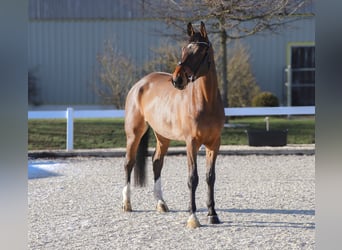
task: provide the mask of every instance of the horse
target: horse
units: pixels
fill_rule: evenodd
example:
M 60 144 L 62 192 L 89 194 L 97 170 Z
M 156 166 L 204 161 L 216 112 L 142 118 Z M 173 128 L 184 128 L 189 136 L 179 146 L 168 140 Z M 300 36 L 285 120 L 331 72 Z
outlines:
M 188 187 L 190 192 L 189 215 L 186 226 L 190 228 L 196 228 L 201 226 L 196 215 L 196 208 L 195 195 L 199 180 L 197 166 L 197 154 L 202 144 L 206 149 L 206 180 L 208 188 L 207 198 L 208 224 L 216 224 L 221 223 L 215 210 L 214 192 L 215 176 L 215 164 L 221 141 L 221 132 L 225 120 L 224 109 L 218 85 L 217 75 L 212 44 L 210 43 L 204 23 L 200 22 L 200 31 L 196 31 L 190 22 L 187 26 L 187 33 L 189 37 L 188 44 L 182 48 L 181 60 L 172 74 L 161 72 L 154 72 L 145 76 L 133 85 L 126 97 L 124 126 L 126 135 L 126 153 L 124 166 L 125 174 L 125 185 L 122 192 L 123 198 L 123 211 L 132 211 L 130 195 L 131 173 L 134 167 L 134 173 L 135 185 L 145 186 L 145 169 L 148 143 L 147 143 L 149 128 L 153 130 L 156 140 L 156 146 L 152 158 L 154 181 L 154 194 L 157 204 L 156 209 L 160 212 L 168 212 L 169 209 L 162 195 L 161 175 L 164 157 L 168 149 L 170 140 L 185 141 L 187 154 L 188 176 Z

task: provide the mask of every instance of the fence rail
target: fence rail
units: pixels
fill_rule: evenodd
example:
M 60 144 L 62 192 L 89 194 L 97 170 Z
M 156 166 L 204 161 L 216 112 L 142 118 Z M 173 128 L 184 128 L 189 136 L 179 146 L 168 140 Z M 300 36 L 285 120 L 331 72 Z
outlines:
M 68 151 L 73 150 L 73 141 L 74 136 L 73 125 L 73 119 L 84 118 L 123 118 L 125 114 L 124 110 L 75 110 L 72 108 L 67 108 L 66 111 L 28 111 L 28 119 L 67 119 L 67 135 L 66 150 Z M 304 115 L 315 115 L 315 106 L 293 106 L 291 107 L 254 107 L 232 108 L 225 108 L 225 116 L 263 116 Z

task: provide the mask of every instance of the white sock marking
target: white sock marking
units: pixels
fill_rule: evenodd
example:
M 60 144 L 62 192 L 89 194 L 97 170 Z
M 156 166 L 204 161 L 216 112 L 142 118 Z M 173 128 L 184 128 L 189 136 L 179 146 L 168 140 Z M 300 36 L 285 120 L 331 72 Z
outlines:
M 154 187 L 154 194 L 155 198 L 157 201 L 162 200 L 163 200 L 163 198 L 161 186 L 161 178 L 160 178 L 155 182 Z
M 130 184 L 127 184 L 123 189 L 122 193 L 123 197 L 123 202 L 125 203 L 126 201 L 130 201 Z

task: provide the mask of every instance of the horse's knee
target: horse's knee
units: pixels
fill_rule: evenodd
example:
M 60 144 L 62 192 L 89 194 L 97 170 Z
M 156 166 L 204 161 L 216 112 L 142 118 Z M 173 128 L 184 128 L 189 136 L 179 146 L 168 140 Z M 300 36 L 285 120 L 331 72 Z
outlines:
M 207 172 L 206 175 L 206 181 L 209 186 L 210 186 L 214 185 L 216 178 L 216 176 L 215 171 L 211 170 Z
M 188 185 L 189 189 L 192 189 L 193 190 L 197 188 L 199 181 L 199 177 L 197 172 L 194 172 L 193 174 L 192 172 L 188 179 Z

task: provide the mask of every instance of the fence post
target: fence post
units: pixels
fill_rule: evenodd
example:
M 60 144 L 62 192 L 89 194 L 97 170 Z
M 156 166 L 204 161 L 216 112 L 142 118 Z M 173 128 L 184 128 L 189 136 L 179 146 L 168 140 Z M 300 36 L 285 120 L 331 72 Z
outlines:
M 288 65 L 286 69 L 287 76 L 287 80 L 286 84 L 287 88 L 287 106 L 292 106 L 292 70 L 291 65 Z
M 67 151 L 72 150 L 73 150 L 73 116 L 73 108 L 68 107 L 66 112 L 67 124 L 67 136 L 66 149 Z

